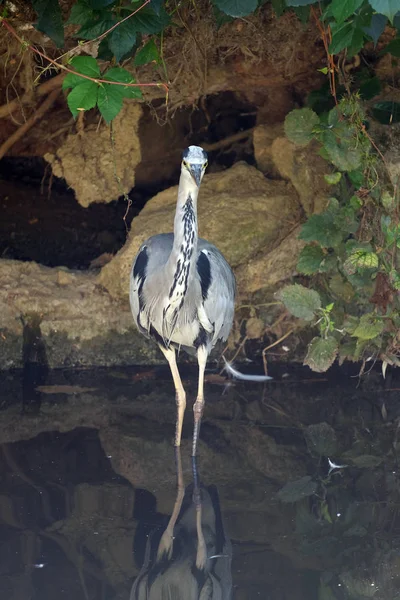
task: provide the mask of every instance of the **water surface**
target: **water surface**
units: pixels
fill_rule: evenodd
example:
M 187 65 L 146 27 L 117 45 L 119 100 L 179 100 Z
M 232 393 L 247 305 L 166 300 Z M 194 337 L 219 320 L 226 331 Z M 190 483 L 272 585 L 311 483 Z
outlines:
M 195 566 L 199 544 L 196 516 L 200 508 L 207 555 L 204 573 L 226 592 L 231 584 L 234 600 L 343 600 L 360 599 L 395 600 L 400 597 L 400 501 L 398 467 L 400 379 L 390 372 L 385 381 L 377 367 L 360 380 L 356 368 L 319 377 L 305 369 L 273 368 L 271 384 L 226 384 L 210 369 L 206 392 L 206 407 L 197 462 L 198 484 L 194 489 L 190 447 L 193 417 L 191 407 L 196 391 L 196 370 L 187 367 L 183 376 L 188 398 L 181 453 L 183 485 L 186 490 L 176 524 L 170 561 L 164 554 L 161 568 L 157 561 L 157 549 L 177 501 L 176 457 L 172 446 L 175 412 L 172 382 L 167 368 L 52 371 L 31 364 L 24 372 L 0 373 L 0 598 L 10 600 L 127 600 L 139 572 L 156 590 L 168 573 L 177 573 L 178 587 L 205 585 L 206 579 Z

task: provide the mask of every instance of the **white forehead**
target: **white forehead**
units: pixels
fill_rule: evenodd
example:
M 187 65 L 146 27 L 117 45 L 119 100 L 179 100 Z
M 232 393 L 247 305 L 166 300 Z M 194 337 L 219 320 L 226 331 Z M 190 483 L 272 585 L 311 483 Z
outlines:
M 192 164 L 203 164 L 207 159 L 207 155 L 205 151 L 201 147 L 192 145 L 190 146 L 184 151 L 183 156 L 184 159 Z

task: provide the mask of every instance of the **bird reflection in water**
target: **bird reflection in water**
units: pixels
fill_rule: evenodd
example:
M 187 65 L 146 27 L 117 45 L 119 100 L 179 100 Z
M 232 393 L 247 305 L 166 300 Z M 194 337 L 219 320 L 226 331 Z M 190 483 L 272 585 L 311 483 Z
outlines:
M 130 600 L 232 600 L 232 581 L 231 568 L 232 552 L 230 540 L 226 537 L 222 521 L 218 495 L 215 485 L 206 487 L 200 483 L 197 469 L 196 458 L 192 457 L 193 482 L 185 489 L 184 484 L 180 448 L 176 447 L 177 492 L 173 510 L 167 525 L 161 537 L 154 531 L 148 538 L 143 566 L 131 590 Z

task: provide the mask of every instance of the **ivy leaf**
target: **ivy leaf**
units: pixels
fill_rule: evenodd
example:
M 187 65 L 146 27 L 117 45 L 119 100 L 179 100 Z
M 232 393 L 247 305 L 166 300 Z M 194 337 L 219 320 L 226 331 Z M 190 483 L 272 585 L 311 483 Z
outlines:
M 316 312 L 321 306 L 321 300 L 319 294 L 315 291 L 298 284 L 286 286 L 277 293 L 277 298 L 281 300 L 292 315 L 298 318 L 310 321 L 314 318 Z
M 389 21 L 393 24 L 395 16 L 399 10 L 399 4 L 398 0 L 369 0 L 371 7 L 378 13 L 380 13 L 387 17 L 388 17 Z
M 226 14 L 234 18 L 243 17 L 248 15 L 256 10 L 258 4 L 258 0 L 212 0 L 212 3 L 219 9 Z
M 378 41 L 386 26 L 387 21 L 387 17 L 381 14 L 373 14 L 370 25 L 363 28 L 363 30 L 368 36 L 372 38 L 375 48 Z
M 121 110 L 123 105 L 124 92 L 124 88 L 121 86 L 109 84 L 103 84 L 99 87 L 97 104 L 101 114 L 107 123 L 110 123 L 118 114 Z
M 154 61 L 156 64 L 160 64 L 161 61 L 159 52 L 157 46 L 152 38 L 140 51 L 136 53 L 134 61 L 135 66 L 140 66 L 148 64 Z
M 310 476 L 305 476 L 293 482 L 288 482 L 285 486 L 278 491 L 277 496 L 282 502 L 287 503 L 291 503 L 296 502 L 312 495 L 316 492 L 317 486 L 316 482 L 312 480 Z
M 339 182 L 341 178 L 342 174 L 340 172 L 337 172 L 333 173 L 324 175 L 324 178 L 326 182 L 330 185 L 337 185 Z
M 333 15 L 337 23 L 343 23 L 348 17 L 353 16 L 355 12 L 362 4 L 364 0 L 333 0 L 330 6 L 329 12 Z
M 63 47 L 64 43 L 64 29 L 61 10 L 58 0 L 33 0 L 33 6 L 38 16 L 38 20 L 35 27 L 46 35 L 51 38 L 58 48 Z
M 358 326 L 355 329 L 352 335 L 362 340 L 368 340 L 373 339 L 380 335 L 384 329 L 385 325 L 383 321 L 378 319 L 374 313 L 368 313 L 361 316 Z
M 304 435 L 309 451 L 320 456 L 328 457 L 336 454 L 338 445 L 336 434 L 333 428 L 326 422 L 319 423 L 310 425 L 305 428 Z
M 400 103 L 395 102 L 391 101 L 385 101 L 374 104 L 372 111 L 374 118 L 378 120 L 381 124 L 389 124 L 393 123 L 400 122 Z
M 374 269 L 378 268 L 379 263 L 379 259 L 377 254 L 373 252 L 362 249 L 355 249 L 346 260 L 344 264 L 345 272 L 349 275 L 353 275 L 359 269 Z
M 356 467 L 361 468 L 366 468 L 371 469 L 376 467 L 380 465 L 383 461 L 383 457 L 379 457 L 374 455 L 361 455 L 359 456 L 353 457 L 349 459 Z
M 321 263 L 325 257 L 324 253 L 320 246 L 306 245 L 302 250 L 299 256 L 297 267 L 297 271 L 306 275 L 311 275 L 318 272 Z
M 84 81 L 75 87 L 68 95 L 67 100 L 68 105 L 73 116 L 76 117 L 78 112 L 91 109 L 95 106 L 97 102 L 99 85 L 92 81 Z
M 170 24 L 170 17 L 162 7 L 158 15 L 153 9 L 146 5 L 137 12 L 128 22 L 131 21 L 136 31 L 145 34 L 158 34 Z
M 104 75 L 104 79 L 111 81 L 117 81 L 123 83 L 129 84 L 136 83 L 136 80 L 127 70 L 120 67 L 113 67 L 108 70 Z M 142 98 L 142 93 L 139 86 L 131 86 L 127 87 L 123 86 L 113 86 L 118 87 L 125 98 L 130 98 L 137 99 Z
M 108 36 L 108 44 L 110 49 L 114 55 L 117 62 L 119 62 L 124 55 L 131 51 L 136 42 L 136 33 L 135 24 L 132 17 L 119 24 Z
M 300 146 L 305 146 L 312 140 L 314 127 L 318 124 L 320 120 L 317 114 L 311 108 L 303 108 L 301 109 L 295 109 L 288 114 L 285 119 L 284 126 L 285 134 L 290 141 Z
M 324 247 L 328 248 L 338 246 L 342 240 L 342 233 L 335 223 L 335 215 L 331 212 L 327 211 L 323 213 L 311 215 L 307 221 L 303 225 L 300 233 L 299 238 L 307 242 L 317 241 Z
M 356 145 L 356 141 L 352 135 L 352 131 L 348 129 L 347 134 L 342 127 L 340 133 L 340 137 L 338 140 L 333 130 L 325 130 L 322 135 L 322 140 L 325 149 L 332 163 L 341 171 L 352 171 L 357 169 L 361 166 L 362 155 L 360 145 Z
M 338 345 L 337 341 L 332 335 L 326 338 L 316 337 L 309 343 L 307 354 L 303 364 L 309 366 L 314 372 L 323 372 L 327 371 L 334 361 L 338 352 Z
M 67 24 L 72 24 L 83 25 L 94 18 L 94 11 L 90 6 L 87 0 L 77 0 L 72 6 L 72 7 L 69 19 L 67 20 Z
M 348 303 L 353 299 L 355 292 L 354 288 L 349 282 L 344 280 L 342 276 L 338 272 L 331 277 L 329 283 L 329 287 L 334 294 L 341 299 Z

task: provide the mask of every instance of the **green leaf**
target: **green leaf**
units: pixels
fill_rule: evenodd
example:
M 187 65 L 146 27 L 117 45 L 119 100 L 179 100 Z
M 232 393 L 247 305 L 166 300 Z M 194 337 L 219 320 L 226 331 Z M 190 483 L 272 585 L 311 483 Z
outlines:
M 285 119 L 284 126 L 285 134 L 290 141 L 300 146 L 305 146 L 312 140 L 314 127 L 318 124 L 320 120 L 317 114 L 309 108 L 303 108 L 301 109 L 295 109 L 288 114 Z
M 87 0 L 90 7 L 96 10 L 98 10 L 107 7 L 117 1 L 115 0 Z
M 246 16 L 252 13 L 256 10 L 258 4 L 257 0 L 212 0 L 212 3 L 219 9 L 226 14 L 230 16 L 235 18 L 242 17 Z
M 76 117 L 78 112 L 91 109 L 95 106 L 97 102 L 99 85 L 94 82 L 90 81 L 85 81 L 74 87 L 74 89 L 68 94 L 67 101 L 68 105 L 73 116 Z
M 316 1 L 314 0 L 286 0 L 286 5 L 289 7 L 298 7 L 307 6 L 314 3 Z
M 356 467 L 361 468 L 366 468 L 370 469 L 379 466 L 383 461 L 383 457 L 380 457 L 372 455 L 362 455 L 349 459 Z
M 88 56 L 79 56 L 74 58 L 70 61 L 70 65 L 79 73 L 95 78 L 100 78 L 100 70 L 97 62 L 95 58 Z M 62 89 L 64 90 L 69 88 L 73 88 L 85 81 L 85 79 L 81 77 L 77 74 L 72 73 L 68 73 L 64 79 L 62 85 Z
M 345 272 L 349 275 L 353 275 L 357 270 L 362 269 L 374 269 L 378 268 L 379 263 L 379 259 L 377 254 L 373 252 L 362 249 L 355 249 L 346 260 L 344 264 Z
M 330 185 L 336 185 L 340 182 L 342 174 L 340 172 L 337 172 L 333 173 L 324 175 L 324 178 L 326 182 Z
M 330 6 L 330 14 L 332 14 L 338 24 L 343 23 L 348 17 L 353 16 L 356 10 L 360 7 L 364 0 L 333 0 Z
M 364 174 L 362 170 L 361 169 L 357 169 L 349 172 L 347 174 L 350 180 L 350 181 L 356 189 L 358 189 L 363 185 L 364 179 Z
M 329 287 L 334 294 L 341 299 L 348 303 L 354 298 L 355 291 L 352 285 L 347 281 L 338 273 L 335 273 L 331 278 L 329 282 Z
M 150 3 L 151 8 L 153 8 L 153 9 L 157 15 L 160 15 L 161 10 L 163 2 L 163 0 L 151 0 Z
M 327 457 L 337 454 L 337 438 L 334 430 L 327 422 L 320 422 L 322 423 L 313 424 L 306 427 L 304 431 L 304 435 L 309 451 L 314 454 Z
M 297 271 L 306 275 L 311 275 L 318 272 L 320 267 L 321 263 L 325 257 L 324 253 L 320 246 L 306 245 L 302 250 L 299 256 L 297 267 Z
M 389 53 L 393 55 L 393 56 L 400 57 L 400 38 L 395 38 L 397 39 L 392 40 L 385 48 L 382 53 L 383 54 Z
M 338 246 L 342 240 L 342 233 L 335 223 L 335 215 L 328 211 L 321 214 L 315 214 L 309 217 L 309 219 L 303 225 L 300 233 L 299 238 L 307 242 L 317 241 L 324 247 L 328 248 Z
M 338 342 L 333 336 L 329 336 L 326 338 L 316 337 L 309 343 L 307 354 L 303 364 L 308 366 L 315 372 L 323 372 L 327 371 L 334 361 L 338 352 Z
M 271 2 L 273 9 L 275 13 L 278 18 L 282 16 L 284 13 L 286 8 L 286 4 L 285 0 L 271 0 Z
M 152 8 L 145 6 L 139 10 L 128 22 L 132 20 L 135 30 L 143 34 L 157 34 L 164 30 L 170 23 L 170 17 L 162 7 L 158 15 Z
M 124 55 L 131 51 L 135 44 L 137 35 L 136 34 L 135 24 L 132 18 L 121 23 L 109 34 L 108 39 L 109 48 L 114 55 L 117 62 L 119 62 Z
M 376 77 L 372 77 L 361 84 L 359 90 L 360 95 L 366 100 L 368 100 L 379 94 L 381 91 L 381 84 L 380 80 Z
M 395 15 L 399 10 L 399 0 L 369 0 L 371 7 L 378 13 L 380 13 L 387 17 L 393 25 Z
M 101 114 L 107 123 L 110 123 L 118 114 L 121 110 L 123 105 L 124 92 L 124 88 L 121 86 L 109 84 L 102 84 L 99 89 L 97 103 Z
M 149 40 L 142 49 L 136 53 L 134 63 L 136 66 L 140 66 L 148 64 L 154 62 L 159 65 L 161 62 L 159 51 L 153 39 Z
M 87 0 L 77 0 L 72 6 L 71 12 L 67 24 L 72 24 L 83 25 L 94 18 L 94 11 L 90 6 Z
M 70 61 L 70 64 L 77 72 L 96 78 L 100 77 L 100 71 L 99 66 L 95 58 L 88 56 L 77 56 Z
M 110 16 L 110 13 L 106 13 L 101 15 L 95 15 L 94 18 L 84 23 L 81 27 L 77 34 L 77 36 L 88 40 L 93 39 L 101 35 L 107 31 L 115 24 L 115 20 Z
M 341 26 L 335 29 L 333 34 L 331 43 L 329 47 L 329 52 L 332 54 L 336 54 L 345 48 L 347 48 L 352 42 L 354 31 L 352 23 L 346 23 Z
M 381 334 L 385 327 L 384 321 L 378 319 L 374 313 L 368 313 L 361 316 L 359 324 L 355 329 L 352 335 L 362 340 L 368 340 L 376 338 L 377 336 Z
M 300 479 L 296 480 L 292 482 L 288 482 L 283 488 L 281 488 L 277 494 L 277 496 L 282 502 L 287 503 L 291 503 L 296 502 L 312 495 L 316 492 L 317 488 L 316 482 L 312 480 L 310 476 L 305 476 Z
M 64 45 L 64 29 L 61 9 L 58 0 L 33 0 L 32 3 L 38 17 L 38 20 L 35 27 L 46 35 L 51 38 L 58 48 L 63 47 Z
M 321 300 L 319 294 L 315 291 L 298 284 L 286 286 L 277 293 L 277 298 L 281 300 L 292 315 L 298 318 L 310 321 L 314 318 L 316 312 L 321 306 Z
M 352 135 L 351 129 L 346 132 L 341 127 L 340 138 L 336 136 L 334 131 L 330 130 L 324 131 L 322 135 L 322 141 L 330 159 L 337 168 L 342 171 L 352 171 L 357 169 L 360 167 L 362 158 L 362 152 L 360 146 Z
M 113 67 L 108 70 L 104 75 L 104 79 L 111 81 L 117 81 L 123 83 L 129 84 L 136 83 L 136 80 L 127 70 L 120 67 Z M 113 86 L 118 87 L 125 98 L 130 98 L 137 99 L 142 98 L 142 93 L 139 86 Z
M 400 103 L 395 102 L 391 101 L 385 101 L 374 104 L 372 111 L 374 118 L 378 120 L 381 124 L 389 124 L 393 123 L 400 122 Z
M 373 14 L 370 25 L 363 28 L 363 31 L 373 40 L 375 47 L 377 43 L 386 26 L 387 21 L 387 17 L 381 14 Z

